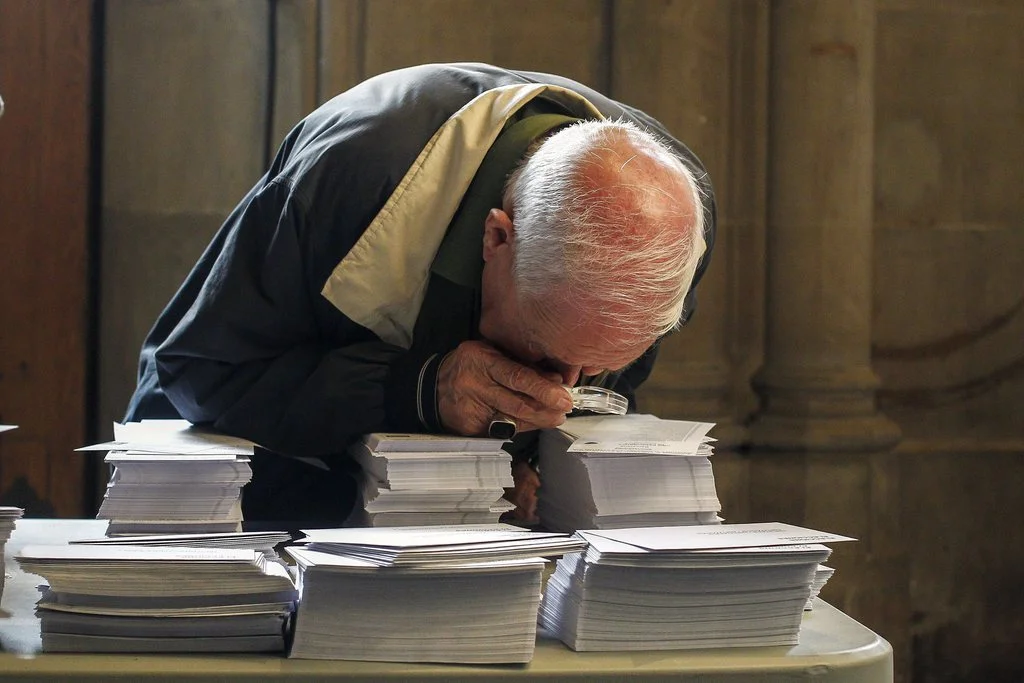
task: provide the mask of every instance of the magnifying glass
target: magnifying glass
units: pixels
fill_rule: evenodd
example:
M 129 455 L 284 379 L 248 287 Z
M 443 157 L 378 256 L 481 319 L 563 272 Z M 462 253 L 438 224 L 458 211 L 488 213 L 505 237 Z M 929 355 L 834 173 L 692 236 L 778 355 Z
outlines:
M 625 415 L 628 409 L 628 399 L 618 393 L 601 387 L 584 385 L 575 387 L 565 387 L 572 399 L 574 410 L 582 410 L 602 414 Z M 502 414 L 498 413 L 493 417 L 488 429 L 488 437 L 509 440 L 516 435 L 518 428 L 514 420 Z
M 623 396 L 615 392 L 601 387 L 584 385 L 575 387 L 566 387 L 572 398 L 574 409 L 604 414 L 625 415 L 628 410 L 628 400 Z

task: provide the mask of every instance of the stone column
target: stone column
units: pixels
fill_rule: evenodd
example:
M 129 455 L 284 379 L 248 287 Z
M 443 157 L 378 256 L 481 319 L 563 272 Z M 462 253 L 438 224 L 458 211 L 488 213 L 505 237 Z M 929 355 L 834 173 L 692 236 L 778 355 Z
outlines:
M 771 4 L 770 53 L 766 336 L 764 365 L 753 381 L 762 398 L 762 411 L 750 428 L 753 446 L 784 450 L 843 451 L 884 450 L 899 439 L 898 428 L 876 410 L 874 395 L 879 382 L 870 365 L 872 279 L 874 2 L 839 0 L 777 0 Z
M 732 73 L 736 50 L 744 49 L 735 39 L 734 16 L 739 10 L 738 2 L 706 2 L 702 0 L 669 0 L 661 4 L 640 0 L 622 0 L 614 4 L 609 94 L 651 113 L 700 157 L 710 175 L 718 197 L 718 234 L 711 265 L 698 287 L 698 309 L 690 325 L 663 341 L 655 369 L 639 393 L 640 410 L 668 418 L 711 421 L 717 424 L 713 433 L 722 448 L 738 444 L 745 438 L 745 429 L 735 421 L 731 349 L 730 286 L 734 264 L 731 254 L 732 204 L 722 199 L 730 196 L 730 155 L 735 146 L 731 133 L 736 112 Z
M 875 395 L 879 382 L 870 365 L 872 289 L 874 62 L 875 4 L 869 0 L 772 0 L 770 27 L 766 330 L 764 362 L 753 383 L 762 399 L 762 410 L 750 426 L 749 479 L 750 518 L 759 521 L 778 520 L 856 537 L 855 543 L 836 544 L 828 564 L 837 570 L 821 596 L 888 639 L 896 652 L 897 681 L 904 675 L 909 653 L 909 574 L 900 517 L 900 462 L 890 451 L 899 438 L 899 428 L 876 409 Z

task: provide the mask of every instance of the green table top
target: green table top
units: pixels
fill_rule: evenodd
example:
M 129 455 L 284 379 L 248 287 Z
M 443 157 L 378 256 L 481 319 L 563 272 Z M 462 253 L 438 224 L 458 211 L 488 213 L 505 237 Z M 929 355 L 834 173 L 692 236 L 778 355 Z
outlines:
M 533 660 L 527 665 L 481 666 L 297 660 L 265 655 L 156 655 L 40 654 L 39 623 L 33 612 L 41 577 L 23 573 L 12 558 L 22 546 L 33 544 L 60 544 L 72 539 L 102 536 L 105 521 L 21 519 L 6 548 L 6 582 L 0 606 L 0 680 L 41 681 L 111 680 L 258 681 L 458 681 L 462 680 L 619 681 L 627 678 L 645 681 L 690 680 L 712 682 L 812 680 L 833 683 L 893 681 L 892 648 L 883 638 L 820 599 L 804 616 L 798 646 L 735 649 L 602 653 L 575 653 L 557 640 L 540 635 Z

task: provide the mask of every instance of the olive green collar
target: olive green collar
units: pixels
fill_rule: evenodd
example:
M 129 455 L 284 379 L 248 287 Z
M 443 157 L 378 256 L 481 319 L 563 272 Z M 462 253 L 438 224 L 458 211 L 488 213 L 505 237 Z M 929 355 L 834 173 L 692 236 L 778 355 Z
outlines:
M 491 208 L 501 208 L 505 181 L 535 140 L 557 127 L 574 122 L 579 119 L 561 114 L 544 113 L 528 116 L 509 125 L 499 136 L 486 154 L 450 224 L 431 266 L 432 272 L 458 285 L 475 289 L 479 288 L 483 266 L 482 241 L 484 222 Z

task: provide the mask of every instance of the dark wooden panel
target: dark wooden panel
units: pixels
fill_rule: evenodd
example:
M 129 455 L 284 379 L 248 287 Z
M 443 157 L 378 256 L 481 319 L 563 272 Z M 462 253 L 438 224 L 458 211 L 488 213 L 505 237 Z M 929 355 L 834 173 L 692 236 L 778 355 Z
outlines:
M 83 513 L 85 459 L 72 451 L 85 440 L 87 314 L 89 297 L 88 254 L 91 57 L 93 3 L 75 0 L 0 0 L 0 90 L 8 106 L 0 125 L 0 275 L 0 421 L 19 424 L 21 429 L 0 436 L 0 503 L 26 505 L 30 513 L 76 517 Z

